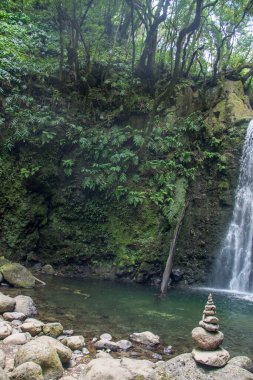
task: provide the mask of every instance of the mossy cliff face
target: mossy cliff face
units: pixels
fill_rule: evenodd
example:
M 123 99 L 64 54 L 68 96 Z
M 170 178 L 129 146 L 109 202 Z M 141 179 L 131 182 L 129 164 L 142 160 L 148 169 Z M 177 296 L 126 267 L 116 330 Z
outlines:
M 75 149 L 67 146 L 64 151 L 57 141 L 40 149 L 36 145 L 22 144 L 0 160 L 0 215 L 1 219 L 0 234 L 0 253 L 16 261 L 50 263 L 67 273 L 86 274 L 93 274 L 104 277 L 117 277 L 142 282 L 161 277 L 167 257 L 177 218 L 186 200 L 190 200 L 177 245 L 174 267 L 180 267 L 185 273 L 184 280 L 189 283 L 206 281 L 214 260 L 217 254 L 232 212 L 234 195 L 239 171 L 239 161 L 244 138 L 246 124 L 241 123 L 251 117 L 250 109 L 245 97 L 238 89 L 241 85 L 232 83 L 201 93 L 195 93 L 192 89 L 184 90 L 178 95 L 176 107 L 170 113 L 174 119 L 187 115 L 199 109 L 203 111 L 209 101 L 207 117 L 208 128 L 206 132 L 213 138 L 214 143 L 219 144 L 218 155 L 208 157 L 198 169 L 195 179 L 189 181 L 182 177 L 176 178 L 174 197 L 165 217 L 157 205 L 148 200 L 134 207 L 122 199 L 118 200 L 102 192 L 84 190 L 78 176 L 75 172 L 70 176 L 65 176 L 62 164 L 62 157 L 74 159 L 79 162 L 81 158 L 75 156 Z M 234 110 L 234 101 L 240 109 Z

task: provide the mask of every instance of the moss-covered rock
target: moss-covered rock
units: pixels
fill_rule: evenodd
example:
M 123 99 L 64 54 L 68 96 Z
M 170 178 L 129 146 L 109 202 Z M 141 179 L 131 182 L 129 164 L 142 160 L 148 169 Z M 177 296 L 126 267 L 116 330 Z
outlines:
M 8 262 L 10 263 L 6 263 L 0 267 L 0 271 L 7 282 L 16 287 L 29 288 L 34 287 L 35 285 L 35 279 L 31 272 L 19 263 L 14 263 Z

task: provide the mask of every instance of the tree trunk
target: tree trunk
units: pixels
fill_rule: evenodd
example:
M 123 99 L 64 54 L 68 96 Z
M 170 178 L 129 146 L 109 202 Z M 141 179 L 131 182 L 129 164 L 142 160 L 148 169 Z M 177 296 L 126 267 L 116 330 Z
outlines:
M 169 254 L 163 275 L 160 292 L 161 290 L 161 295 L 164 295 L 166 292 L 169 279 L 171 274 L 175 252 L 176 245 L 180 230 L 182 225 L 186 210 L 188 206 L 189 202 L 187 201 L 184 206 L 178 218 L 178 219 L 174 233 L 173 239 L 170 246 Z

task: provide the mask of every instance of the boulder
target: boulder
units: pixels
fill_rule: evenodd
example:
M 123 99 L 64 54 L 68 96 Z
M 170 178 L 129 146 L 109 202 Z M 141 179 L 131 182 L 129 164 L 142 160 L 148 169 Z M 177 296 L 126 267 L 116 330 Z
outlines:
M 9 262 L 0 267 L 0 271 L 7 282 L 16 287 L 29 288 L 31 288 L 35 286 L 35 279 L 31 272 L 19 263 L 11 263 Z
M 28 333 L 15 333 L 5 338 L 3 341 L 4 344 L 17 345 L 22 345 L 26 343 L 31 340 L 31 335 Z
M 153 346 L 154 345 L 159 344 L 159 336 L 156 335 L 151 332 L 147 331 L 146 332 L 138 333 L 132 333 L 134 334 L 130 335 L 130 339 L 135 342 L 138 343 L 145 345 L 149 345 Z
M 41 367 L 44 378 L 44 380 L 55 379 L 53 380 L 60 378 L 63 374 L 63 369 L 61 361 L 59 356 L 54 346 L 49 343 L 50 342 L 42 341 L 38 338 L 31 341 L 20 347 L 18 351 L 15 356 L 15 366 L 19 366 L 27 362 L 33 362 L 37 364 Z
M 178 356 L 164 363 L 159 363 L 154 371 L 151 376 L 146 379 L 151 380 L 162 380 L 166 379 L 181 380 L 238 380 L 253 380 L 253 374 L 237 366 L 228 364 L 225 367 L 213 370 L 209 367 L 205 367 L 198 364 L 192 357 L 191 353 L 187 353 Z
M 211 333 L 211 332 L 206 331 L 205 329 L 201 327 L 197 327 L 192 330 L 192 338 L 197 347 L 207 351 L 210 350 L 214 350 L 218 348 L 222 343 L 224 339 L 224 335 L 221 331 Z
M 7 337 L 12 334 L 12 328 L 8 322 L 4 322 L 0 321 L 0 338 L 1 340 L 6 338 Z
M 20 327 L 23 332 L 28 332 L 33 336 L 35 336 L 41 333 L 44 325 L 44 323 L 36 319 L 30 318 L 29 318 L 25 320 L 25 321 Z
M 44 334 L 49 336 L 51 337 L 55 337 L 55 338 L 59 336 L 63 333 L 63 327 L 60 323 L 56 322 L 52 323 L 48 323 L 46 324 L 42 327 L 43 331 Z
M 251 372 L 253 372 L 253 362 L 249 357 L 245 356 L 237 356 L 229 360 L 228 364 L 238 366 L 242 368 Z
M 13 311 L 15 307 L 16 302 L 15 299 L 12 298 L 1 293 L 0 294 L 0 313 L 4 313 L 6 312 Z
M 25 314 L 17 312 L 6 312 L 3 314 L 3 318 L 7 321 L 20 320 L 24 320 L 26 318 Z
M 51 337 L 46 336 L 43 336 L 39 337 L 34 340 L 35 342 L 39 342 L 39 344 L 48 344 L 54 348 L 56 350 L 59 357 L 62 363 L 64 364 L 68 363 L 71 358 L 72 354 L 72 351 L 67 347 L 57 340 Z
M 192 354 L 193 357 L 198 363 L 210 366 L 219 368 L 225 366 L 229 360 L 230 358 L 228 351 L 227 351 L 221 347 L 213 351 L 206 351 L 199 349 L 193 349 Z
M 146 379 L 152 374 L 154 367 L 155 369 L 155 364 L 147 360 L 138 360 L 126 358 L 118 359 L 114 359 L 108 357 L 104 358 L 99 358 L 92 360 L 89 364 L 85 366 L 80 376 L 79 380 L 120 380 Z
M 12 380 L 44 380 L 44 379 L 41 367 L 37 364 L 32 362 L 27 362 L 23 364 L 22 364 L 14 369 L 12 373 L 11 371 L 10 378 Z
M 60 339 L 61 342 L 72 350 L 82 350 L 82 349 L 85 345 L 85 341 L 83 336 L 73 336 L 69 337 L 64 337 Z
M 5 368 L 6 355 L 4 351 L 0 349 L 0 368 Z
M 1 367 L 0 369 L 0 380 L 9 380 L 9 377 L 6 373 Z
M 53 265 L 47 264 L 45 265 L 41 268 L 41 270 L 42 272 L 49 275 L 53 275 L 55 272 L 54 268 L 51 266 Z
M 14 300 L 16 301 L 15 312 L 23 313 L 26 317 L 31 317 L 36 315 L 37 314 L 37 310 L 35 305 L 31 297 L 27 296 L 19 295 L 20 296 L 16 296 Z

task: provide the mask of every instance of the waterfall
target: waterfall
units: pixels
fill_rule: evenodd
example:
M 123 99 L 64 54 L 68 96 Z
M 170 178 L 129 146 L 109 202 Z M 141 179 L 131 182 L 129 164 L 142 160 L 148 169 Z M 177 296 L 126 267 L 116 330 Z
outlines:
M 231 222 L 229 226 L 227 234 L 220 253 L 217 260 L 215 273 L 216 281 L 216 285 L 225 288 L 236 291 L 249 292 L 253 292 L 253 119 L 248 127 L 243 149 L 241 161 L 239 180 L 238 186 L 236 192 L 235 204 Z

